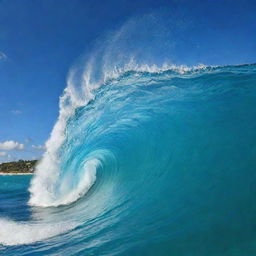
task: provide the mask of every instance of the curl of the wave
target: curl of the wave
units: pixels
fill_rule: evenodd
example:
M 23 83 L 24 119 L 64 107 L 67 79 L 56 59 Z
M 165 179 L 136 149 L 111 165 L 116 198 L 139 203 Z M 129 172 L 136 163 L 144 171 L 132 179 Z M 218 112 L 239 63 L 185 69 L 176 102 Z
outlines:
M 105 84 L 110 80 L 117 79 L 127 72 L 135 72 L 160 73 L 168 71 L 173 71 L 182 74 L 192 71 L 196 71 L 207 68 L 203 65 L 193 67 L 169 65 L 165 64 L 159 68 L 156 64 L 151 66 L 145 64 L 141 65 L 137 64 L 132 58 L 131 61 L 122 67 L 123 68 L 115 66 L 111 72 L 103 72 L 100 80 L 91 84 L 90 78 L 91 72 L 88 73 L 88 69 L 91 70 L 92 66 L 90 66 L 83 75 L 82 85 L 78 90 L 73 81 L 73 74 L 74 70 L 71 71 L 71 74 L 68 80 L 68 87 L 64 90 L 64 94 L 60 99 L 60 112 L 59 117 L 54 127 L 50 137 L 46 144 L 46 151 L 42 159 L 36 168 L 35 176 L 32 180 L 30 189 L 31 195 L 29 202 L 32 205 L 47 207 L 48 206 L 57 206 L 63 204 L 67 204 L 77 200 L 82 195 L 86 193 L 96 180 L 96 172 L 98 161 L 96 158 L 85 166 L 85 174 L 84 178 L 86 181 L 80 183 L 76 191 L 70 191 L 70 194 L 66 194 L 63 199 L 59 198 L 56 198 L 55 189 L 55 184 L 59 181 L 60 169 L 59 151 L 65 139 L 65 132 L 67 121 L 74 113 L 77 108 L 88 104 L 95 96 L 93 93 L 95 89 Z M 84 191 L 82 194 L 79 190 Z
M 151 23 L 155 30 L 159 30 L 155 22 L 154 18 L 150 17 L 138 19 L 131 19 L 116 32 L 107 35 L 108 39 L 104 41 L 104 47 L 101 43 L 97 44 L 91 55 L 83 58 L 78 64 L 73 66 L 70 71 L 67 82 L 67 86 L 60 100 L 59 106 L 60 110 L 58 119 L 46 144 L 46 151 L 37 167 L 29 189 L 31 195 L 29 203 L 31 205 L 47 207 L 70 203 L 78 199 L 80 196 L 71 196 L 76 192 L 70 191 L 60 198 L 56 190 L 57 183 L 61 183 L 60 178 L 61 167 L 60 150 L 66 138 L 66 128 L 68 120 L 73 116 L 77 108 L 88 104 L 95 96 L 95 92 L 100 86 L 104 86 L 107 82 L 117 79 L 127 72 L 135 72 L 139 75 L 141 72 L 152 73 L 161 73 L 170 70 L 179 74 L 183 74 L 187 72 L 200 70 L 206 68 L 203 64 L 195 67 L 180 66 L 176 66 L 163 61 L 162 64 L 156 64 L 152 62 L 152 55 L 148 59 L 144 53 L 141 58 L 141 51 L 129 49 L 130 41 L 126 39 L 129 33 L 134 44 L 134 31 L 142 33 L 145 25 Z M 96 167 L 94 167 L 95 171 L 91 174 L 85 175 L 84 179 L 89 179 L 81 184 L 87 188 L 81 188 L 78 190 L 88 191 L 96 179 Z M 149 42 L 153 41 L 157 46 L 155 38 L 151 39 L 147 37 L 149 48 L 142 51 L 152 53 L 152 48 Z M 90 169 L 87 165 L 85 172 L 90 172 Z M 79 193 L 77 195 L 82 195 L 86 193 Z

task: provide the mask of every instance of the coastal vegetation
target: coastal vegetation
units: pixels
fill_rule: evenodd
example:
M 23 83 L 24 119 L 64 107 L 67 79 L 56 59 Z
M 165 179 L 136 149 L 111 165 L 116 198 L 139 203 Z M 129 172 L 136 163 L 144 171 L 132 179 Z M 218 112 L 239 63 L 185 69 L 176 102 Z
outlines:
M 0 173 L 33 173 L 37 162 L 39 160 L 18 160 L 20 161 L 2 163 L 0 165 Z

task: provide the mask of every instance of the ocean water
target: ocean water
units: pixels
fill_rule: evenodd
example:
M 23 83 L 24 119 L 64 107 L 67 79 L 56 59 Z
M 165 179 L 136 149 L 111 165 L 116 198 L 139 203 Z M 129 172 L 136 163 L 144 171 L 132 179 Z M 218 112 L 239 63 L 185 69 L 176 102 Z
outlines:
M 178 67 L 127 69 L 91 88 L 68 85 L 60 101 L 60 116 L 47 143 L 47 150 L 33 177 L 29 176 L 0 176 L 0 255 L 115 255 L 230 256 L 256 255 L 256 65 L 206 67 L 202 66 L 192 68 Z

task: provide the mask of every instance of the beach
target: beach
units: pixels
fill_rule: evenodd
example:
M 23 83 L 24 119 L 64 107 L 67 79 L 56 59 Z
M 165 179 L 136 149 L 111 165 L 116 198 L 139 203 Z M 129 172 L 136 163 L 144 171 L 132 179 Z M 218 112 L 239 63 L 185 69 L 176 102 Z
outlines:
M 34 173 L 8 173 L 0 172 L 0 175 L 4 176 L 7 175 L 31 175 Z

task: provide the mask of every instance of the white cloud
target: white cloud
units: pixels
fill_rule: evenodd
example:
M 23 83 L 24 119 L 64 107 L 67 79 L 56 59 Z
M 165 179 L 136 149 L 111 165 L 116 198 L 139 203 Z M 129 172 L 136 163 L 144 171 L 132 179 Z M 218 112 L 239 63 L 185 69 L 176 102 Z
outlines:
M 4 157 L 8 155 L 7 154 L 6 152 L 0 152 L 0 157 Z
M 8 59 L 7 58 L 7 57 L 4 53 L 0 51 L 0 60 Z
M 10 140 L 11 141 L 7 141 L 0 143 L 0 150 L 23 150 L 24 148 L 24 144 L 23 144 Z
M 32 145 L 32 148 L 36 150 L 42 150 L 42 151 L 46 150 L 46 146 L 44 145 Z
M 11 113 L 14 114 L 19 115 L 17 114 L 22 114 L 22 112 L 23 111 L 19 110 L 15 109 L 17 110 L 11 110 Z
M 6 153 L 7 152 L 0 152 L 0 158 L 3 159 L 8 159 L 9 162 L 12 157 L 11 155 Z

